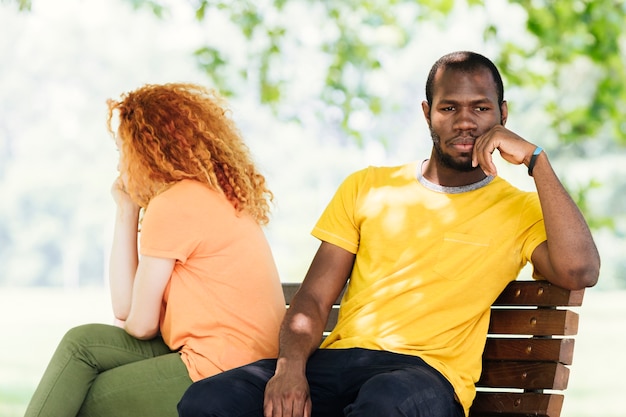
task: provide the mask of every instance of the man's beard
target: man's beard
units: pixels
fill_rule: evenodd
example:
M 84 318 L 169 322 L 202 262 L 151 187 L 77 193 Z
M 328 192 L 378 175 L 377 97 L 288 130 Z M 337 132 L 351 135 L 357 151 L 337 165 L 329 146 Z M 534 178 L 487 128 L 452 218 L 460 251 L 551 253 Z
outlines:
M 458 161 L 454 159 L 451 155 L 444 153 L 440 145 L 441 139 L 438 134 L 434 132 L 431 127 L 430 131 L 433 144 L 435 151 L 435 155 L 438 161 L 444 166 L 458 171 L 465 172 L 469 172 L 474 170 L 477 168 L 472 166 L 471 158 L 469 161 Z

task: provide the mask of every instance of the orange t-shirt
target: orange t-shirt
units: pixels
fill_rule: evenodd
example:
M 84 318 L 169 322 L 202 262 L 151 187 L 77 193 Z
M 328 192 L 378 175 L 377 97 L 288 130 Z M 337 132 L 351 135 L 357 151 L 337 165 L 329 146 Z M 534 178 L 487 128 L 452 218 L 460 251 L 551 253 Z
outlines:
M 279 327 L 285 312 L 285 303 L 277 270 L 269 245 L 261 228 L 249 214 L 237 213 L 225 196 L 196 181 L 182 180 L 151 200 L 144 214 L 140 242 L 140 255 L 176 259 L 174 270 L 164 293 L 160 321 L 160 331 L 165 342 L 172 350 L 179 351 L 193 381 L 264 358 L 276 357 L 278 349 L 278 337 Z

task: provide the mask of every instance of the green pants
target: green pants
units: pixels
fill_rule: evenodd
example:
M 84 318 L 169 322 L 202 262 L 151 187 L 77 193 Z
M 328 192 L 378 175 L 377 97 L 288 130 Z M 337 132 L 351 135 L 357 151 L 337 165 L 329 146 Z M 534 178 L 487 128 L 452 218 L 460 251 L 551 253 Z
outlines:
M 71 329 L 65 335 L 54 354 L 27 408 L 25 417 L 137 417 L 148 416 L 153 417 L 166 416 L 177 417 L 176 405 L 187 388 L 192 382 L 179 354 L 170 350 L 160 337 L 145 342 L 134 338 L 118 327 L 100 324 L 88 324 Z

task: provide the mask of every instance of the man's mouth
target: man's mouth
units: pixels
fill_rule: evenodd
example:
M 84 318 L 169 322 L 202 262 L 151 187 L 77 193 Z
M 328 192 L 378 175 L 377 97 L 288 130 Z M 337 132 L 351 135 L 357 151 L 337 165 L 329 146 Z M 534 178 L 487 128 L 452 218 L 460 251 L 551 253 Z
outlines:
M 475 138 L 458 138 L 460 139 L 456 139 L 451 142 L 451 146 L 463 152 L 471 152 L 474 146 L 475 140 Z

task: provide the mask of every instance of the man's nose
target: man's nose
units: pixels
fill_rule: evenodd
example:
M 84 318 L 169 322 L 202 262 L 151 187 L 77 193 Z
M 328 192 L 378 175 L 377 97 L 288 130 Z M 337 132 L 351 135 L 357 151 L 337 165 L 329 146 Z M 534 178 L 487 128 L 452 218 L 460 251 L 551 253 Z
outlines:
M 467 109 L 461 108 L 457 113 L 457 118 L 456 116 L 454 128 L 462 130 L 472 130 L 477 128 L 477 125 L 475 115 L 471 109 Z

